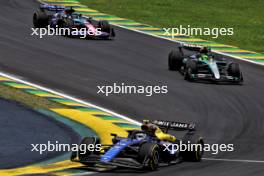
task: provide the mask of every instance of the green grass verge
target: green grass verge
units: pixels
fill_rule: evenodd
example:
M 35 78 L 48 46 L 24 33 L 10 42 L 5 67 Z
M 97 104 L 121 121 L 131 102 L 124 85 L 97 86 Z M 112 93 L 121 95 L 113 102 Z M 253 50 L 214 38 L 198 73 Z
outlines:
M 82 4 L 86 5 L 90 8 L 95 9 L 108 14 L 116 15 L 116 16 L 130 19 L 157 27 L 178 27 L 179 25 L 204 28 L 207 27 L 211 28 L 218 27 L 234 28 L 234 36 L 221 36 L 214 40 L 211 36 L 199 36 L 198 38 L 214 41 L 225 44 L 237 46 L 243 49 L 245 49 L 264 53 L 264 19 L 263 21 L 264 13 L 264 1 L 260 0 L 224 0 L 220 1 L 212 0 L 79 0 Z
M 2 85 L 0 85 L 0 97 L 13 101 L 20 103 L 30 108 L 35 109 L 40 109 L 59 108 L 66 108 L 68 107 L 55 103 L 51 102 L 43 98 L 39 97 L 35 95 L 32 95 L 17 89 L 10 87 Z

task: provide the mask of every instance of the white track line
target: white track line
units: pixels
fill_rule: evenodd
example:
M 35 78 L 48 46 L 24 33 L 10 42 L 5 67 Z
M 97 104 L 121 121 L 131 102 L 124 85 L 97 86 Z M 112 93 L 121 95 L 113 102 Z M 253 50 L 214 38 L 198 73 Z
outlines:
M 122 115 L 114 112 L 110 110 L 103 108 L 88 102 L 73 97 L 50 89 L 33 83 L 28 82 L 14 76 L 1 72 L 0 71 L 0 76 L 3 76 L 16 81 L 26 84 L 30 86 L 35 87 L 42 90 L 55 94 L 68 99 L 73 100 L 80 103 L 96 108 L 101 110 L 119 117 L 133 123 L 140 125 L 142 124 L 139 122 Z M 264 163 L 264 161 L 258 160 L 248 160 L 230 159 L 225 159 L 207 158 L 203 158 L 203 160 L 216 161 L 235 162 L 255 163 Z M 89 174 L 87 173 L 82 173 L 85 174 Z
M 165 38 L 154 34 L 149 33 L 134 29 L 132 29 L 122 26 L 123 25 L 113 24 L 111 22 L 111 25 L 119 27 L 124 29 L 129 30 L 143 34 L 158 38 L 172 42 L 180 44 L 182 43 L 186 43 L 187 42 L 182 42 L 174 40 L 170 40 L 169 38 Z M 213 52 L 219 54 L 230 57 L 240 60 L 251 63 L 258 65 L 264 66 L 264 64 L 256 62 L 246 59 L 236 56 L 232 55 L 233 54 L 228 54 L 221 52 L 213 50 Z M 85 15 L 84 16 L 84 17 L 89 18 L 89 16 Z M 41 4 L 41 0 L 37 0 L 40 2 Z M 106 15 L 108 15 L 107 13 Z
M 264 165 L 264 161 L 260 160 L 250 160 L 236 159 L 224 159 L 218 158 L 220 159 L 214 158 L 203 158 L 203 160 L 213 161 L 217 161 L 232 162 L 236 162 L 251 163 L 263 163 Z
M 154 34 L 148 33 L 141 31 L 133 29 L 127 28 L 123 26 L 116 24 L 111 24 L 111 25 L 119 27 L 125 29 L 129 30 L 143 34 L 152 36 L 158 38 L 173 42 L 177 43 L 179 44 L 184 43 L 186 42 L 175 41 L 177 40 L 171 40 L 168 38 L 164 38 L 160 36 Z M 246 59 L 236 56 L 232 55 L 233 54 L 228 54 L 213 50 L 213 52 L 219 54 L 230 57 L 240 60 L 241 60 L 252 63 L 258 65 L 264 66 L 264 64 L 263 64 L 256 62 Z M 87 15 L 86 17 L 88 17 Z
M 104 108 L 82 100 L 69 95 L 64 94 L 42 86 L 32 83 L 29 82 L 2 72 L 0 72 L 0 76 L 3 76 L 16 81 L 21 82 L 28 85 L 51 93 L 56 94 L 62 97 L 78 102 L 85 105 L 93 107 L 119 117 L 123 119 L 138 125 L 141 125 L 141 123 L 135 120 L 129 118 L 125 116 L 112 111 Z M 227 159 L 223 159 L 207 158 L 203 158 L 203 160 L 215 161 L 219 161 L 238 162 L 257 163 L 264 163 L 264 161 L 256 160 L 247 160 Z M 147 33 L 137 30 L 127 28 L 116 24 L 112 24 L 112 25 L 129 30 L 136 32 L 142 33 L 143 34 L 148 35 L 162 39 L 168 40 L 169 41 L 179 43 L 183 43 L 181 42 L 172 40 L 158 36 L 153 34 Z M 214 51 L 216 53 L 227 56 L 231 57 L 245 61 L 253 63 L 259 65 L 263 66 L 263 64 L 258 63 L 248 60 L 235 56 L 228 54 L 223 53 Z M 90 173 L 85 173 L 88 174 L 92 174 Z
M 141 125 L 141 123 L 135 120 L 129 118 L 125 116 L 112 111 L 99 106 L 93 104 L 89 102 L 84 101 L 69 95 L 64 94 L 53 90 L 49 88 L 44 87 L 33 83 L 28 82 L 14 76 L 12 76 L 8 74 L 1 72 L 0 71 L 0 76 L 3 76 L 28 85 L 46 91 L 60 96 L 77 102 L 85 105 L 90 106 L 111 114 L 115 116 L 119 117 L 132 123 L 139 125 Z
M 96 172 L 86 172 L 82 173 L 74 174 L 70 174 L 67 176 L 84 176 L 98 173 Z
M 98 106 L 73 97 L 50 89 L 33 83 L 28 82 L 16 77 L 17 76 L 12 76 L 9 74 L 5 74 L 7 73 L 0 72 L 0 76 L 2 76 L 13 80 L 19 82 L 23 83 L 28 85 L 39 89 L 42 90 L 55 94 L 68 99 L 73 100 L 82 104 L 90 106 L 111 114 L 119 117 L 123 119 L 138 125 L 139 125 L 142 124 L 137 121 L 133 120 L 129 118 L 119 114 L 112 111 Z M 77 174 L 73 174 L 70 176 L 82 176 L 87 175 L 94 174 L 97 172 L 87 172 L 83 173 Z

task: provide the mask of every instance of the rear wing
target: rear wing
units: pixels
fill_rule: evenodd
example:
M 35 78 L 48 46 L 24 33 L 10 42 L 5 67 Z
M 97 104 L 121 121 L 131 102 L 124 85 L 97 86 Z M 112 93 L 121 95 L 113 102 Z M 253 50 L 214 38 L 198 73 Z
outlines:
M 160 120 L 152 120 L 154 121 L 149 121 L 152 123 L 156 125 L 161 128 L 166 130 L 166 132 L 169 130 L 176 130 L 180 131 L 184 130 L 195 131 L 196 129 L 196 124 L 194 123 L 190 123 L 176 122 Z
M 53 11 L 58 12 L 65 10 L 66 7 L 64 6 L 53 5 L 45 3 L 41 3 L 40 5 L 40 9 L 43 10 Z
M 187 49 L 187 50 L 199 52 L 202 47 L 202 46 L 190 44 L 181 44 L 180 48 Z
M 192 51 L 199 52 L 204 46 L 192 44 L 181 44 L 180 49 L 183 49 L 181 48 L 186 49 Z M 211 50 L 211 48 L 207 46 L 208 50 L 212 51 Z

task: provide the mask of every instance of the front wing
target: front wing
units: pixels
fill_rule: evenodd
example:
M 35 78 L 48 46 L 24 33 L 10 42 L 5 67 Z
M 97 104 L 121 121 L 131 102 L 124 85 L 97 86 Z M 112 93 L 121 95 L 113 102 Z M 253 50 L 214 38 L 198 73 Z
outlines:
M 135 159 L 131 158 L 115 158 L 113 159 L 109 162 L 104 162 L 99 159 L 101 159 L 100 155 L 90 155 L 90 156 L 86 158 L 81 160 L 79 158 L 75 158 L 71 160 L 74 162 L 79 162 L 88 166 L 92 164 L 96 164 L 97 166 L 112 167 L 120 167 L 127 168 L 138 169 L 142 169 L 144 166 L 144 164 L 137 162 Z
M 231 82 L 244 81 L 240 79 L 242 78 L 240 78 L 226 75 L 220 75 L 220 77 L 221 78 L 217 79 L 211 74 L 203 74 L 199 73 L 197 74 L 193 74 L 191 75 L 193 79 L 198 80 L 209 80 L 213 81 L 226 82 Z

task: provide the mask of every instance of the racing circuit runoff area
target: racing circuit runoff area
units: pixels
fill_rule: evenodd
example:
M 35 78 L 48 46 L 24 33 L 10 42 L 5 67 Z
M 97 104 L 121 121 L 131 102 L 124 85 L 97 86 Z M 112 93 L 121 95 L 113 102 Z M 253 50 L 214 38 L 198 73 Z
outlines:
M 38 6 L 38 2 L 31 0 L 8 0 L 1 1 L 0 22 L 0 65 L 1 71 L 13 75 L 17 78 L 46 87 L 54 91 L 73 96 L 86 102 L 90 102 L 99 106 L 127 116 L 136 121 L 140 122 L 144 119 L 154 120 L 158 119 L 174 121 L 195 122 L 199 133 L 210 144 L 234 144 L 235 151 L 231 152 L 220 152 L 217 156 L 206 152 L 203 161 L 198 163 L 186 162 L 166 167 L 161 167 L 157 171 L 144 173 L 133 171 L 114 170 L 109 172 L 93 174 L 106 175 L 132 175 L 136 174 L 153 175 L 200 175 L 204 176 L 219 175 L 264 175 L 264 166 L 263 140 L 264 134 L 264 101 L 263 97 L 264 83 L 264 70 L 263 66 L 237 60 L 241 67 L 245 81 L 243 85 L 224 85 L 200 83 L 192 83 L 185 81 L 178 72 L 168 72 L 167 59 L 168 53 L 179 45 L 175 43 L 114 26 L 117 37 L 113 40 L 103 41 L 75 39 L 59 36 L 38 39 L 30 36 L 32 24 L 32 14 Z M 27 143 L 43 143 L 47 140 L 58 140 L 63 143 L 79 142 L 80 138 L 71 128 L 19 105 L 1 99 L 1 132 L 1 159 L 1 169 L 19 168 L 24 166 L 53 158 L 56 154 L 43 159 L 35 154 L 29 154 Z M 107 96 L 98 93 L 97 86 L 112 85 L 113 83 L 145 86 L 152 85 L 166 85 L 169 93 L 150 96 L 123 94 L 114 94 Z M 89 170 L 84 169 L 83 174 L 92 174 Z M 79 175 L 72 169 L 71 174 Z M 72 165 L 69 160 L 67 166 Z M 105 130 L 111 130 L 104 126 Z

